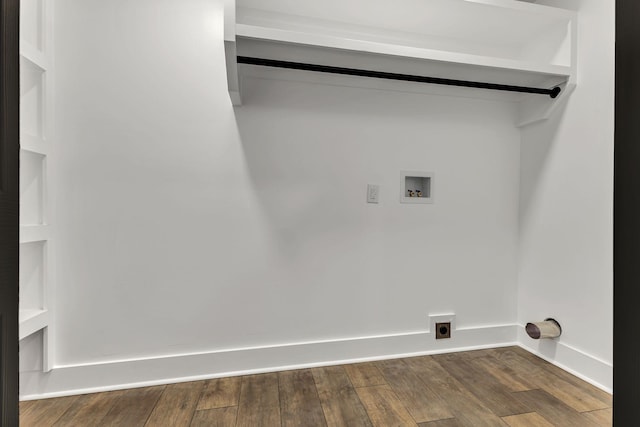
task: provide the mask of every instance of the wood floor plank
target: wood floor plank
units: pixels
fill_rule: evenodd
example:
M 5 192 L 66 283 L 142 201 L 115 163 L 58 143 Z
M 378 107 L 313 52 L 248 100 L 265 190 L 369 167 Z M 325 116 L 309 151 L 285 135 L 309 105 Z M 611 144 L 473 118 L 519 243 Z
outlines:
M 53 426 L 58 427 L 79 427 L 94 426 L 99 424 L 116 402 L 124 393 L 124 391 L 114 391 L 109 392 L 81 395 Z
M 612 417 L 613 419 L 612 407 L 607 409 L 599 410 L 589 412 L 585 412 L 582 414 L 593 422 L 600 426 L 608 427 L 612 425 Z
M 413 418 L 419 423 L 451 418 L 453 418 L 453 415 L 442 398 L 438 395 L 426 384 L 421 380 L 419 376 L 409 369 L 406 363 L 401 360 L 396 359 L 378 362 L 377 364 L 384 377 L 387 382 L 398 396 Z
M 233 377 L 213 379 L 205 381 L 203 392 L 197 406 L 197 410 L 202 410 L 227 407 L 230 406 L 237 406 L 239 401 L 240 392 L 242 377 Z
M 504 421 L 511 427 L 554 427 L 554 425 L 545 420 L 542 416 L 535 412 L 530 413 L 503 417 L 503 421 Z
M 500 350 L 495 353 L 499 355 L 499 361 L 514 370 L 516 374 L 531 381 L 536 387 L 546 391 L 579 412 L 591 411 L 611 407 L 608 402 L 600 398 L 594 396 L 584 388 L 567 381 L 559 377 L 546 368 L 548 364 L 540 359 L 531 361 L 528 357 L 524 357 L 512 350 Z
M 555 375 L 565 381 L 579 388 L 585 393 L 602 402 L 610 408 L 613 404 L 613 398 L 612 394 L 604 391 L 589 383 L 550 363 L 522 348 L 518 346 L 491 350 L 494 354 L 496 353 L 510 351 L 528 360 L 536 365 L 540 368 Z
M 168 425 L 178 427 L 183 426 L 188 427 L 191 423 L 198 401 L 203 389 L 204 381 L 173 384 L 167 386 L 152 412 L 145 426 L 148 427 L 160 427 Z
M 385 385 L 357 388 L 356 391 L 374 427 L 403 426 L 417 426 L 417 424 L 392 390 L 390 386 Z
M 157 386 L 153 387 L 140 388 L 127 390 L 119 397 L 106 415 L 99 424 L 101 426 L 121 426 L 125 425 L 129 427 L 144 426 L 146 422 L 163 392 L 166 386 Z
M 344 368 L 351 381 L 352 385 L 356 388 L 361 387 L 367 387 L 386 384 L 385 379 L 375 363 L 369 363 L 362 363 L 345 365 Z
M 459 421 L 454 418 L 450 418 L 450 419 L 439 420 L 430 422 L 422 423 L 418 424 L 418 427 L 465 427 Z
M 58 420 L 73 404 L 80 396 L 70 396 L 68 397 L 56 398 L 33 401 L 28 405 L 25 405 L 24 413 L 21 410 L 20 417 L 21 426 L 47 427 L 55 424 Z
M 485 357 L 477 358 L 471 361 L 472 365 L 481 369 L 498 380 L 502 385 L 512 392 L 532 390 L 538 387 L 525 378 L 520 377 L 513 369 L 507 366 L 491 355 Z
M 422 380 L 426 384 L 438 395 L 446 402 L 448 408 L 457 420 L 462 424 L 477 427 L 485 426 L 492 427 L 506 425 L 501 419 L 487 408 L 470 392 L 458 381 L 446 372 L 447 371 L 430 356 L 423 356 L 404 359 L 410 369 L 418 375 Z
M 242 378 L 240 397 L 237 418 L 237 426 L 256 427 L 262 426 L 267 427 L 281 425 L 278 380 L 278 373 L 263 374 L 246 376 Z
M 224 378 L 188 384 L 179 384 L 25 402 L 20 403 L 21 426 L 54 427 L 117 426 L 135 427 L 146 425 L 196 426 L 337 426 L 410 425 L 423 427 L 542 426 L 611 426 L 611 395 L 558 368 L 518 347 L 512 347 L 430 356 L 240 377 Z M 521 410 L 520 403 L 526 407 L 527 413 L 505 415 L 501 418 L 496 415 Z
M 437 355 L 446 360 L 461 360 L 459 359 L 469 360 L 491 356 L 492 355 L 491 351 L 494 349 L 482 349 L 478 350 L 475 350 L 460 352 L 444 353 Z
M 545 369 L 566 381 L 581 389 L 588 394 L 611 407 L 613 406 L 613 398 L 612 394 L 600 389 L 599 388 L 552 364 L 547 362 L 535 355 L 517 346 L 515 350 L 520 355 L 526 354 L 529 360 L 534 360 Z
M 278 373 L 279 381 L 280 405 L 282 423 L 282 427 L 308 425 L 321 427 L 322 426 L 327 426 L 311 369 L 287 371 Z
M 532 391 L 517 392 L 519 398 L 544 418 L 551 424 L 566 427 L 592 427 L 598 425 L 554 396 L 543 390 L 530 390 Z
M 371 427 L 371 423 L 365 410 L 343 367 L 341 366 L 331 366 L 333 367 L 313 368 L 312 372 L 327 424 L 331 426 L 359 427 L 364 426 Z
M 214 409 L 200 410 L 196 411 L 192 420 L 190 427 L 234 427 L 236 424 L 237 413 L 238 407 L 234 406 L 233 407 L 215 408 Z
M 30 410 L 30 408 L 38 401 L 33 400 L 29 400 L 27 401 L 20 401 L 19 404 L 20 417 L 22 417 L 25 413 L 26 412 Z
M 500 417 L 525 413 L 532 412 L 530 408 L 519 400 L 516 395 L 514 395 L 504 388 L 500 382 L 494 377 L 490 375 L 486 375 L 484 371 L 471 363 L 474 359 L 466 359 L 462 357 L 447 358 L 437 355 L 432 357 L 451 375 L 456 379 L 481 402 L 485 406 L 495 414 Z

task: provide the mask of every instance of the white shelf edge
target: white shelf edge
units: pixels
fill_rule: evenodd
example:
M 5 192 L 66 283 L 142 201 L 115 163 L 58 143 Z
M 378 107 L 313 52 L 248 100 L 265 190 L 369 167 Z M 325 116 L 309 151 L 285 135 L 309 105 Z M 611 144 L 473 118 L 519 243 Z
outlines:
M 227 74 L 228 92 L 233 105 L 241 105 L 240 80 L 240 76 L 238 70 L 236 45 L 235 41 L 228 41 L 226 39 L 224 43 L 226 60 Z
M 555 17 L 569 19 L 573 18 L 577 13 L 573 11 L 540 4 L 509 0 L 461 0 L 469 3 L 473 3 L 500 8 L 513 10 L 528 13 Z
M 19 341 L 38 331 L 43 329 L 49 325 L 49 312 L 45 309 L 27 309 L 23 310 L 19 310 Z
M 45 144 L 43 140 L 37 137 L 31 135 L 27 135 L 23 134 L 20 138 L 20 149 L 24 151 L 43 156 L 47 156 L 47 149 L 45 148 Z
M 409 58 L 488 67 L 527 72 L 546 74 L 557 76 L 569 76 L 572 70 L 571 66 L 566 66 L 546 64 L 540 64 L 528 61 L 521 61 L 509 59 L 443 51 L 393 44 L 346 38 L 303 32 L 237 23 L 236 28 L 236 37 L 241 37 L 260 40 L 345 50 Z
M 228 90 L 232 105 L 237 106 L 242 104 L 240 89 L 240 78 L 238 70 L 236 47 L 236 0 L 224 0 L 224 37 L 225 59 Z
M 27 42 L 23 41 L 20 41 L 20 55 L 31 63 L 35 66 L 43 71 L 45 71 L 49 68 L 47 59 L 45 54 Z
M 49 229 L 48 225 L 21 225 L 20 228 L 20 234 L 19 243 L 29 243 L 49 240 Z

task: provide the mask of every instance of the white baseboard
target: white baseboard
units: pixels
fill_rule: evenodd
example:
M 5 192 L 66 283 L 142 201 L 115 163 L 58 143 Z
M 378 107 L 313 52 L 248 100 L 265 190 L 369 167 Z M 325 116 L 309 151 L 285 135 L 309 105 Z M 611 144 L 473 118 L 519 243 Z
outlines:
M 232 376 L 395 358 L 516 345 L 517 325 L 510 324 L 457 329 L 452 331 L 452 338 L 436 341 L 433 334 L 428 331 L 322 341 L 297 343 L 260 347 L 223 350 L 196 354 L 173 355 L 133 360 L 126 360 L 69 366 L 57 366 L 50 372 L 22 372 L 20 378 L 21 400 L 28 400 L 89 393 Z
M 556 340 L 532 340 L 526 333 L 524 326 L 517 326 L 517 335 L 518 345 L 524 349 L 607 392 L 612 394 L 613 388 L 613 364 L 586 353 L 560 341 Z
M 176 355 L 78 365 L 58 366 L 49 373 L 35 372 L 22 372 L 20 378 L 21 400 L 28 400 L 72 395 L 231 376 L 243 375 L 386 359 L 517 345 L 607 392 L 612 393 L 613 371 L 612 364 L 556 340 L 532 340 L 527 336 L 522 325 L 498 325 L 453 330 L 452 339 L 436 341 L 433 335 L 428 331 L 287 344 L 259 347 L 222 350 L 202 353 Z

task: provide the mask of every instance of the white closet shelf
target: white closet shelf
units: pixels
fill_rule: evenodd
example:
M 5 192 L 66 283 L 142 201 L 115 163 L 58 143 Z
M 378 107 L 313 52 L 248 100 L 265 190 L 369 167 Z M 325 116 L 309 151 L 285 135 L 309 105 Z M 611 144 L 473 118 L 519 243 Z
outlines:
M 557 87 L 561 89 L 560 96 L 554 100 L 548 95 L 518 93 L 517 101 L 522 101 L 520 123 L 528 123 L 548 117 L 560 99 L 570 93 L 575 83 L 576 14 L 571 11 L 510 0 L 401 0 L 394 2 L 379 0 L 326 0 L 320 7 L 309 2 L 242 0 L 225 0 L 225 45 L 229 93 L 234 105 L 241 105 L 241 82 L 243 74 L 253 74 L 256 66 L 288 66 L 282 62 L 395 74 L 548 90 Z M 243 64 L 238 65 L 238 57 L 243 57 Z
M 25 41 L 20 41 L 20 55 L 25 59 L 32 65 L 40 70 L 45 71 L 48 69 L 48 62 L 44 53 L 40 51 L 36 48 Z
M 443 51 L 386 43 L 349 39 L 342 39 L 330 36 L 238 25 L 237 44 L 237 55 L 243 56 L 326 66 L 459 80 L 550 89 L 557 85 L 567 82 L 571 74 L 571 68 L 567 66 L 548 64 Z
M 253 54 L 260 54 L 249 46 L 243 46 L 251 40 L 259 40 L 272 43 L 283 52 L 290 52 L 291 59 L 302 55 L 284 44 L 321 48 L 351 55 L 355 53 L 390 56 L 396 61 L 407 61 L 422 60 L 442 63 L 449 67 L 455 67 L 461 65 L 468 68 L 469 79 L 483 78 L 474 74 L 474 66 L 508 70 L 515 72 L 534 73 L 554 77 L 562 77 L 566 79 L 571 73 L 571 67 L 567 66 L 478 55 L 438 50 L 397 44 L 337 37 L 318 34 L 241 24 L 236 24 L 238 44 L 238 55 Z M 442 76 L 449 75 L 445 69 Z M 259 48 L 264 48 L 267 44 L 262 44 Z M 519 74 L 513 74 L 516 79 Z
M 49 322 L 49 312 L 45 309 L 21 309 L 19 312 L 19 339 L 21 340 L 34 333 L 48 326 Z
M 21 140 L 20 146 L 21 150 L 34 154 L 42 156 L 47 156 L 47 151 L 44 141 L 40 138 L 34 136 L 22 134 L 20 138 Z
M 32 336 L 36 341 L 27 340 L 26 347 L 21 349 L 29 360 L 41 359 L 43 372 L 49 372 L 54 366 L 51 349 L 54 341 L 55 279 L 52 268 L 55 264 L 55 252 L 51 241 L 55 225 L 55 213 L 51 208 L 53 199 L 50 191 L 54 186 L 52 182 L 50 154 L 55 147 L 55 137 L 52 126 L 53 110 L 53 70 L 54 66 L 53 21 L 54 0 L 23 0 L 20 12 L 22 23 L 19 36 L 20 72 L 20 226 L 19 230 L 20 260 L 19 340 Z M 41 338 L 32 335 L 42 330 Z M 30 371 L 32 366 L 24 366 Z
M 35 242 L 46 241 L 50 239 L 49 233 L 49 229 L 48 225 L 21 225 L 20 228 L 20 235 L 19 239 L 20 243 L 30 243 Z

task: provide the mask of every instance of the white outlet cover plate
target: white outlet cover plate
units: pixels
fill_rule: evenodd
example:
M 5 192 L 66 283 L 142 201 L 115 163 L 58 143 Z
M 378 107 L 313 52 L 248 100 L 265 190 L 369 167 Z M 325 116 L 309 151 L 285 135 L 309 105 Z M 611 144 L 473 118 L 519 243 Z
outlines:
M 455 325 L 456 315 L 454 314 L 439 314 L 435 315 L 429 315 L 429 332 L 435 334 L 435 327 L 436 323 L 448 322 L 452 325 L 450 329 L 452 333 L 456 330 L 456 323 Z M 453 339 L 453 333 L 452 336 Z

